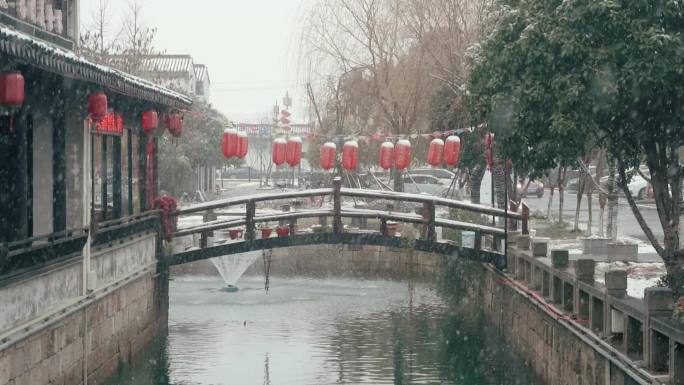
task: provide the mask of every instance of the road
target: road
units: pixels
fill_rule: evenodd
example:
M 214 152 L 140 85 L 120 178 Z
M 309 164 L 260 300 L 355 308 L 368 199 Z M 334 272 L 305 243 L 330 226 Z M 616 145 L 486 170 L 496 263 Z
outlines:
M 634 238 L 648 243 L 648 240 L 635 218 L 633 213 L 625 199 L 620 198 L 618 212 L 618 236 Z M 654 204 L 638 203 L 641 212 L 651 229 L 658 239 L 662 242 L 663 234 L 656 209 Z M 564 201 L 563 219 L 571 224 L 574 224 L 575 211 L 577 204 L 577 197 L 576 193 L 566 191 Z M 546 215 L 550 190 L 546 189 L 543 198 L 529 197 L 525 199 L 532 213 L 538 211 Z M 482 201 L 485 204 L 491 202 L 491 174 L 487 173 L 483 179 L 481 191 Z M 596 193 L 593 197 L 593 233 L 598 234 L 598 216 L 600 212 L 598 200 Z M 580 227 L 586 229 L 588 218 L 588 210 L 586 198 L 585 196 L 580 207 Z M 552 218 L 558 218 L 558 204 L 559 194 L 557 190 L 554 195 L 551 212 Z

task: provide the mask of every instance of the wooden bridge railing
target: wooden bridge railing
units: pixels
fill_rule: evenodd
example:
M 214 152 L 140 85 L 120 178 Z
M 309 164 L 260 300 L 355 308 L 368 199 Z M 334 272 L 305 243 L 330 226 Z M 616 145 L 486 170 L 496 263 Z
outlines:
M 354 218 L 377 219 L 381 222 L 381 233 L 388 235 L 387 221 L 423 224 L 422 239 L 436 241 L 436 226 L 475 232 L 476 248 L 480 248 L 480 239 L 482 235 L 492 235 L 500 239 L 505 236 L 507 229 L 436 217 L 436 207 L 439 206 L 507 219 L 504 223 L 521 221 L 523 232 L 526 232 L 529 213 L 524 204 L 522 213 L 483 206 L 434 196 L 395 192 L 342 188 L 341 178 L 335 178 L 332 188 L 328 188 L 289 192 L 261 194 L 231 198 L 209 202 L 178 210 L 171 214 L 179 216 L 205 213 L 205 222 L 200 225 L 180 229 L 173 234 L 174 237 L 201 234 L 201 245 L 206 246 L 208 237 L 213 231 L 245 226 L 245 241 L 253 241 L 256 237 L 256 223 L 277 221 L 282 222 L 296 223 L 297 219 L 333 217 L 332 233 L 341 233 L 343 229 L 342 218 Z M 260 202 L 320 197 L 332 196 L 332 209 L 312 209 L 262 215 L 257 215 L 256 204 Z M 344 197 L 416 203 L 423 204 L 420 214 L 410 214 L 398 212 L 364 209 L 342 208 L 342 201 Z M 218 220 L 215 210 L 227 208 L 245 204 L 244 214 L 228 220 Z

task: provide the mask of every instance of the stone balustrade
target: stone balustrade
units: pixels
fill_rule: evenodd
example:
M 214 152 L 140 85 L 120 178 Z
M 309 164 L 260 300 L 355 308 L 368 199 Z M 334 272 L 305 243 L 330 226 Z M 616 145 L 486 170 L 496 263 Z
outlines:
M 558 311 L 611 345 L 616 349 L 654 374 L 667 377 L 672 384 L 684 384 L 684 324 L 673 318 L 673 296 L 670 288 L 656 287 L 645 289 L 643 300 L 627 296 L 627 272 L 623 270 L 613 270 L 605 272 L 604 283 L 595 282 L 595 261 L 591 259 L 580 259 L 570 266 L 567 250 L 550 250 L 550 257 L 546 257 L 548 248 L 548 239 L 532 239 L 528 236 L 515 234 L 508 245 L 517 245 L 509 248 L 507 264 L 509 275 L 517 281 L 523 281 L 529 289 L 537 292 Z

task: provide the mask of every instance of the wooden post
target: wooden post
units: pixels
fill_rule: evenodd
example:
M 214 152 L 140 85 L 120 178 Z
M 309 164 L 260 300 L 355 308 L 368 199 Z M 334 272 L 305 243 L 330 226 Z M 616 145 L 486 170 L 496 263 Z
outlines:
M 246 205 L 246 221 L 245 240 L 250 242 L 255 240 L 255 224 L 254 220 L 256 208 L 255 202 L 250 200 Z
M 380 231 L 383 236 L 387 236 L 389 235 L 388 232 L 387 219 L 382 218 L 380 221 Z
M 208 244 L 208 242 L 209 232 L 205 231 L 203 231 L 199 234 L 201 235 L 200 242 L 200 248 L 202 249 L 207 248 Z
M 479 251 L 483 250 L 482 249 L 482 234 L 478 231 L 476 232 L 475 233 L 474 246 L 474 250 Z
M 422 212 L 425 223 L 422 233 L 424 239 L 432 242 L 436 241 L 435 216 L 435 204 L 432 202 L 425 202 L 423 206 Z
M 113 185 L 112 198 L 113 207 L 112 214 L 113 218 L 122 218 L 122 199 L 121 154 L 121 137 L 115 135 L 112 139 L 112 154 L 113 164 L 112 187 Z
M 530 213 L 529 208 L 526 203 L 522 203 L 522 234 L 526 235 L 529 234 L 529 217 Z
M 335 177 L 333 181 L 333 197 L 334 207 L 333 228 L 333 232 L 337 234 L 341 233 L 343 229 L 341 213 L 341 189 L 342 181 L 341 177 Z

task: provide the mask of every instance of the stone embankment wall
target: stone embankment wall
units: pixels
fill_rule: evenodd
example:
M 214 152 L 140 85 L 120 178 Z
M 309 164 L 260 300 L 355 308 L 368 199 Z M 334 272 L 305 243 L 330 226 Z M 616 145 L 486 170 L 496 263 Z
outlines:
M 64 276 L 64 269 L 56 269 L 45 272 L 39 276 L 29 276 L 0 289 L 0 298 L 5 298 L 4 293 L 14 293 L 14 309 L 27 308 L 22 314 L 33 316 L 11 324 L 12 330 L 0 329 L 0 385 L 72 385 L 83 384 L 85 376 L 89 385 L 102 384 L 122 366 L 132 361 L 142 348 L 167 327 L 168 301 L 168 273 L 157 271 L 155 255 L 155 236 L 151 235 L 134 239 L 116 246 L 94 250 L 91 262 L 91 276 L 97 276 L 97 282 L 88 295 L 71 298 L 53 299 L 32 304 L 34 293 L 30 290 L 35 281 L 39 280 L 50 287 L 59 287 L 59 282 Z M 83 265 L 70 263 L 66 271 Z

